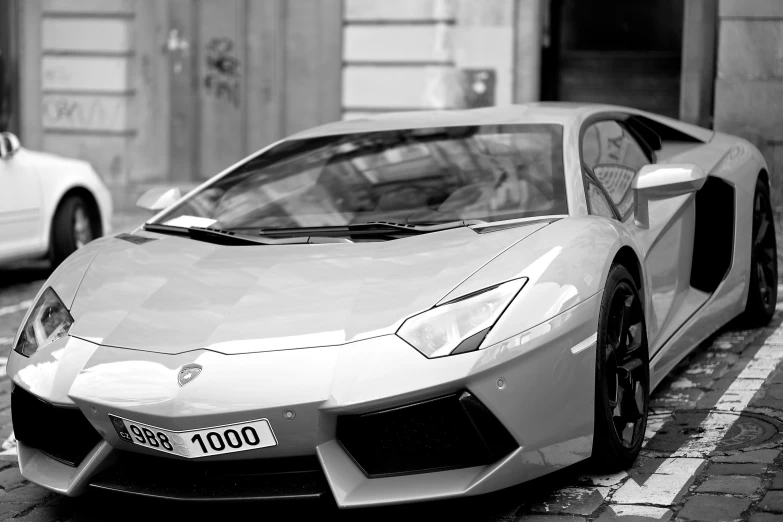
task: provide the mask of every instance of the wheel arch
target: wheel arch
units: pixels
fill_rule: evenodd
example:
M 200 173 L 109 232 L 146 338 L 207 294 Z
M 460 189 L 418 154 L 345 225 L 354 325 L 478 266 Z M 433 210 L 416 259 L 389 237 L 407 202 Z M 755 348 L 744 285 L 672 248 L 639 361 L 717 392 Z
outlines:
M 516 243 L 485 265 L 440 301 L 445 302 L 499 283 L 521 277 L 530 278 L 487 336 L 487 343 L 510 337 L 551 319 L 573 307 L 588 301 L 603 291 L 612 262 L 618 258 L 625 261 L 641 287 L 645 287 L 645 273 L 641 263 L 640 249 L 633 237 L 626 232 L 624 226 L 615 220 L 591 216 L 587 217 L 570 217 L 556 221 Z M 645 300 L 647 293 L 642 290 L 639 296 Z M 647 311 L 649 302 L 642 305 Z

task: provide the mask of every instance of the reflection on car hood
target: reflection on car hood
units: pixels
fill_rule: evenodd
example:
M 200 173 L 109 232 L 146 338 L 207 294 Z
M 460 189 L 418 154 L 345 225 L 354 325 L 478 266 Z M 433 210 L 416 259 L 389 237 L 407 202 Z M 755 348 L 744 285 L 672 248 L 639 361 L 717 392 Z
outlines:
M 232 354 L 333 345 L 395 332 L 405 318 L 427 309 L 503 250 L 546 225 L 541 222 L 485 234 L 462 228 L 390 241 L 344 244 L 267 246 L 223 246 L 177 237 L 143 233 L 157 240 L 139 244 L 119 239 L 108 240 L 92 262 L 80 286 L 71 310 L 76 321 L 69 334 L 89 341 L 111 346 L 174 354 L 202 348 Z

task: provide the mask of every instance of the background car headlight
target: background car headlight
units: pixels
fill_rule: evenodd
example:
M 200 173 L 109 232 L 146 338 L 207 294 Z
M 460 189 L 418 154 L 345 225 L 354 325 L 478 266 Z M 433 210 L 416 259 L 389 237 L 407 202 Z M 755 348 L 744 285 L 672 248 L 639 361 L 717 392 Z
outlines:
M 495 323 L 512 300 L 525 284 L 528 278 L 521 278 L 490 287 L 436 307 L 406 320 L 396 334 L 427 357 L 432 358 L 471 351 L 477 349 L 489 330 Z
M 39 349 L 65 336 L 73 323 L 73 318 L 53 289 L 49 286 L 38 300 L 23 327 L 14 350 L 24 356 L 29 357 Z

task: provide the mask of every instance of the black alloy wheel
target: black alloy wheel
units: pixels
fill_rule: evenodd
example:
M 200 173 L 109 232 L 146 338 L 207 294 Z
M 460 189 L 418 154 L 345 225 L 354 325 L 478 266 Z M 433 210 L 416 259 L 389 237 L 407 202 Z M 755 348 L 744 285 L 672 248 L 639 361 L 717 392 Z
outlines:
M 649 405 L 649 358 L 643 307 L 634 281 L 627 269 L 620 265 L 614 265 L 610 270 L 602 300 L 597 338 L 596 358 L 595 421 L 593 448 L 593 459 L 602 470 L 613 471 L 629 467 L 638 455 L 643 441 L 646 428 Z
M 762 326 L 768 324 L 774 313 L 777 300 L 778 267 L 777 262 L 776 239 L 773 214 L 769 189 L 765 183 L 759 179 L 756 183 L 753 205 L 752 241 L 751 250 L 749 288 L 745 312 L 743 318 L 749 326 Z

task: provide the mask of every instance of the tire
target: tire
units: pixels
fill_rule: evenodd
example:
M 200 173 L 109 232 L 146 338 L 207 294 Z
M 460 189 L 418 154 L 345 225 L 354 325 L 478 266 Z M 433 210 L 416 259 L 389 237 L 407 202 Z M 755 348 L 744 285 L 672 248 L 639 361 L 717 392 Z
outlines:
M 595 421 L 593 445 L 593 461 L 603 471 L 611 472 L 630 467 L 638 455 L 644 438 L 649 408 L 649 358 L 643 307 L 634 280 L 626 268 L 621 265 L 613 265 L 610 269 L 602 299 L 597 336 L 595 382 Z
M 72 195 L 64 199 L 60 204 L 54 216 L 51 229 L 51 237 L 50 256 L 53 267 L 57 266 L 75 251 L 96 237 L 96 231 L 95 220 L 90 208 L 83 198 L 77 195 Z
M 760 178 L 756 183 L 753 205 L 753 214 L 749 288 L 745 311 L 742 317 L 742 321 L 746 326 L 757 327 L 767 325 L 774 315 L 777 298 L 778 271 L 777 260 L 776 240 L 770 194 L 767 186 Z

